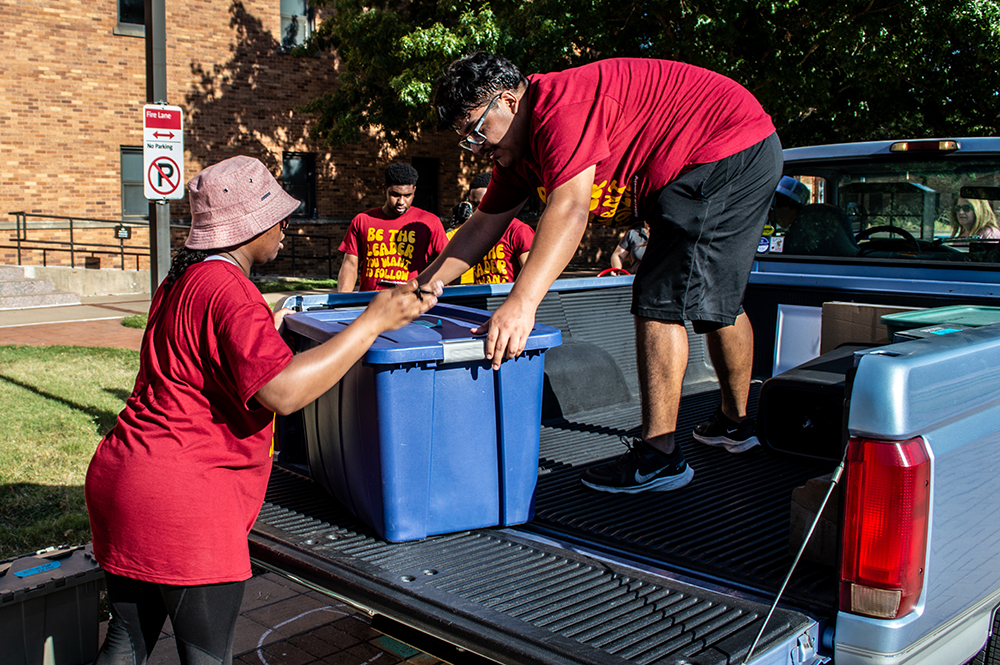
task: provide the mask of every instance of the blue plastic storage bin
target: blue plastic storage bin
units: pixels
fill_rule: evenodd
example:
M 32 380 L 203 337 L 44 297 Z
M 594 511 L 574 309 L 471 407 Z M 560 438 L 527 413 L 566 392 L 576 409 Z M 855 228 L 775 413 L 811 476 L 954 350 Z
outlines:
M 303 411 L 310 474 L 334 496 L 386 540 L 399 542 L 470 529 L 523 523 L 533 518 L 544 373 L 544 350 L 561 344 L 560 330 L 536 324 L 521 356 L 504 362 L 496 372 L 485 359 L 483 337 L 472 337 L 470 329 L 488 320 L 490 312 L 442 303 L 406 327 L 382 335 L 339 383 Z M 285 318 L 301 352 L 336 335 L 362 312 L 360 307 L 303 312 Z

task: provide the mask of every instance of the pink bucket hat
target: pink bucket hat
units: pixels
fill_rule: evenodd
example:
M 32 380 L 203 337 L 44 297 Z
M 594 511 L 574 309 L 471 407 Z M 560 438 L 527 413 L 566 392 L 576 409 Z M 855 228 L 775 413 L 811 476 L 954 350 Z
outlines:
M 296 210 L 300 202 L 286 193 L 265 166 L 257 159 L 246 156 L 236 156 L 206 168 L 188 182 L 192 220 L 191 228 L 185 246 L 197 250 L 217 249 L 239 245 L 272 227 Z

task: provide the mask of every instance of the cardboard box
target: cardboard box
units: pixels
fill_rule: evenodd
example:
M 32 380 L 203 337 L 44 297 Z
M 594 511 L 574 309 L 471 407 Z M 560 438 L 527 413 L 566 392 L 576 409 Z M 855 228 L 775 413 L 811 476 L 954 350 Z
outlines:
M 805 485 L 796 488 L 792 491 L 790 522 L 789 554 L 794 557 L 800 548 L 814 520 L 830 485 L 832 474 L 808 480 Z M 803 559 L 829 566 L 836 566 L 839 543 L 839 484 L 833 490 L 806 548 L 803 552 Z
M 922 309 L 923 308 L 847 302 L 830 301 L 822 304 L 820 354 L 826 353 L 845 343 L 873 344 L 889 341 L 886 325 L 880 320 L 883 315 Z

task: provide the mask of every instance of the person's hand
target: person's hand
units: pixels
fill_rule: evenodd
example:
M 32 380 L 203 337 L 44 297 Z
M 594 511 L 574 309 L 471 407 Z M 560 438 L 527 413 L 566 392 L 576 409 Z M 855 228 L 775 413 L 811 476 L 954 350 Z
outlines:
M 395 288 L 381 291 L 372 299 L 366 311 L 369 316 L 376 318 L 378 328 L 383 332 L 397 329 L 414 320 L 437 304 L 437 298 L 443 293 L 443 284 L 439 279 L 419 287 L 417 280 L 414 279 Z
M 284 317 L 289 314 L 293 313 L 293 310 L 286 308 L 282 308 L 273 314 L 273 319 L 276 330 L 280 331 L 284 322 Z
M 513 299 L 509 298 L 495 310 L 489 320 L 481 326 L 471 329 L 473 335 L 487 334 L 485 347 L 486 358 L 492 360 L 493 369 L 499 369 L 503 360 L 515 358 L 522 353 L 534 324 L 534 309 L 525 306 L 520 300 Z

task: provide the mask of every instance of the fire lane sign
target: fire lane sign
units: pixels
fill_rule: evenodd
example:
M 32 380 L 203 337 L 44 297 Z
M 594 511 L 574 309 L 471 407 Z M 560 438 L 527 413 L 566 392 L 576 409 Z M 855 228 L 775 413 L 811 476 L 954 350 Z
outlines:
M 144 105 L 143 113 L 144 194 L 147 199 L 154 200 L 182 199 L 184 195 L 183 152 L 183 112 L 180 107 L 163 105 Z

